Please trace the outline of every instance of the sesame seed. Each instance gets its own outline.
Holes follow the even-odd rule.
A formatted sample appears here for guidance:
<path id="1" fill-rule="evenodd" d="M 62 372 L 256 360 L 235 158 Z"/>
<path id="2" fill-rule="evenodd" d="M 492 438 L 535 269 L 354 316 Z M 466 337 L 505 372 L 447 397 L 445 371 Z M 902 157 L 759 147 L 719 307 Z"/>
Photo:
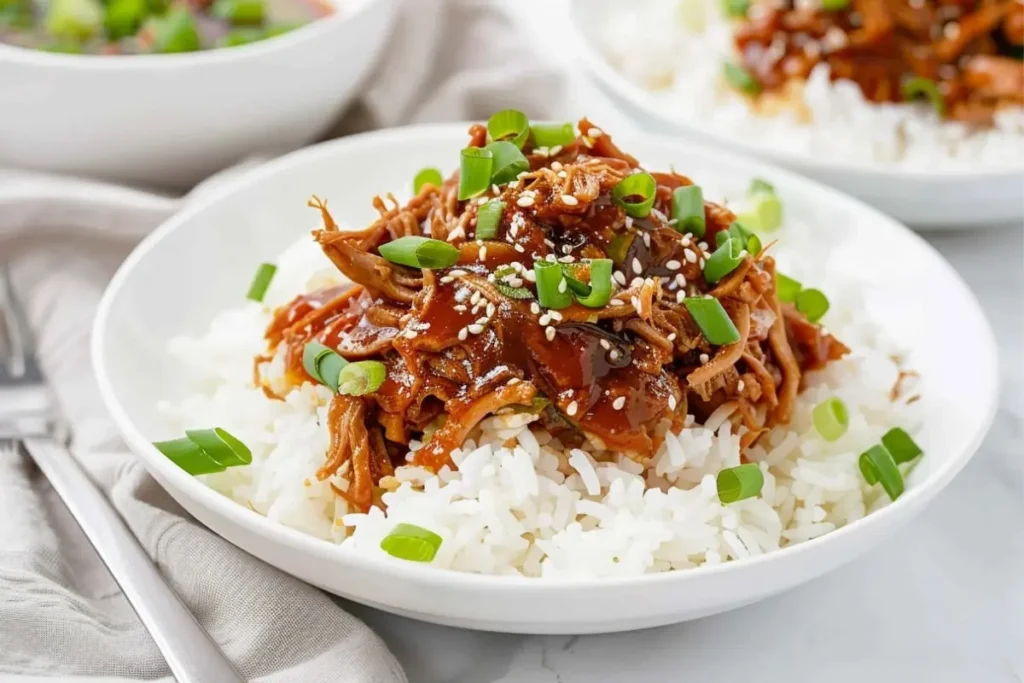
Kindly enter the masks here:
<path id="1" fill-rule="evenodd" d="M 702 365 L 707 363 L 710 359 L 708 354 L 706 353 L 701 353 L 699 356 L 699 360 Z"/>
<path id="2" fill-rule="evenodd" d="M 567 194 L 563 194 L 560 198 L 563 204 L 570 206 L 577 206 L 579 202 L 575 196 Z"/>
<path id="3" fill-rule="evenodd" d="M 495 278 L 494 273 L 489 273 L 487 277 L 487 280 L 492 283 L 495 282 Z"/>
<path id="4" fill-rule="evenodd" d="M 556 257 L 552 254 L 548 254 L 545 256 L 545 260 L 551 263 L 555 263 L 557 261 Z"/>
<path id="5" fill-rule="evenodd" d="M 625 305 L 623 301 L 618 299 L 612 299 L 608 302 L 610 306 L 621 306 Z"/>
<path id="6" fill-rule="evenodd" d="M 570 245 L 563 245 L 561 248 L 562 252 L 567 255 L 572 253 L 572 246 Z"/>
<path id="7" fill-rule="evenodd" d="M 522 245 L 518 243 L 514 245 L 514 249 L 518 252 L 521 253 L 525 253 L 525 249 Z"/>
<path id="8" fill-rule="evenodd" d="M 609 359 L 613 361 L 615 361 L 619 358 L 620 354 L 620 352 L 616 349 L 612 349 L 609 353 Z"/>
<path id="9" fill-rule="evenodd" d="M 552 170 L 556 171 L 561 171 L 563 167 L 561 163 L 557 160 L 552 162 L 550 166 Z M 561 146 L 556 146 L 555 149 L 561 150 Z"/>
<path id="10" fill-rule="evenodd" d="M 564 147 L 560 145 L 556 145 L 551 147 L 549 151 L 550 156 L 555 156 L 561 152 Z"/>
<path id="11" fill-rule="evenodd" d="M 673 259 L 666 262 L 666 268 L 672 271 L 678 271 L 681 267 L 681 263 L 677 260 Z"/>
<path id="12" fill-rule="evenodd" d="M 562 279 L 561 279 L 557 288 L 559 293 L 565 293 L 567 289 L 567 282 L 564 278 Z"/>
<path id="13" fill-rule="evenodd" d="M 456 239 L 465 238 L 465 233 L 462 227 L 460 226 L 455 229 L 456 230 L 451 231 L 447 237 L 446 241 L 451 242 Z"/>
<path id="14" fill-rule="evenodd" d="M 646 232 L 645 231 L 642 235 L 643 241 L 646 247 L 649 249 L 651 245 L 651 241 L 650 234 Z"/>
<path id="15" fill-rule="evenodd" d="M 554 327 L 547 326 L 545 330 L 545 336 L 548 341 L 552 341 L 554 339 L 556 332 Z"/>
<path id="16" fill-rule="evenodd" d="M 670 410 L 675 410 L 677 405 L 677 401 L 674 395 L 670 394 L 669 398 L 668 403 Z"/>
<path id="17" fill-rule="evenodd" d="M 455 304 L 457 305 L 453 306 L 453 310 L 460 312 L 464 312 L 468 309 L 465 305 L 461 304 Z"/>
<path id="18" fill-rule="evenodd" d="M 449 270 L 449 274 L 454 277 L 462 277 L 468 274 L 467 271 L 460 269 L 454 269 L 450 271 Z"/>
<path id="19" fill-rule="evenodd" d="M 476 320 L 476 324 L 482 325 L 486 325 L 489 321 L 489 317 L 485 316 L 484 316 L 482 317 L 481 317 Z"/>
<path id="20" fill-rule="evenodd" d="M 574 416 L 577 412 L 578 408 L 578 405 L 576 401 L 572 401 L 566 408 L 566 414 L 570 416 Z"/>
<path id="21" fill-rule="evenodd" d="M 524 272 L 524 277 L 527 281 L 532 282 L 536 282 L 536 276 L 533 270 L 528 270 Z"/>
<path id="22" fill-rule="evenodd" d="M 705 252 L 707 251 L 709 247 L 708 243 L 704 241 L 699 241 L 698 246 L 700 250 Z"/>
<path id="23" fill-rule="evenodd" d="M 550 248 L 555 248 L 555 244 L 550 239 L 546 238 L 542 239 L 546 245 Z"/>
<path id="24" fill-rule="evenodd" d="M 508 285 L 514 288 L 520 288 L 523 284 L 523 280 L 524 279 L 512 276 L 509 276 L 505 279 Z"/>
<path id="25" fill-rule="evenodd" d="M 549 311 L 549 314 L 552 319 L 556 321 L 562 321 L 563 317 L 561 313 L 555 310 L 551 310 L 553 311 Z"/>
<path id="26" fill-rule="evenodd" d="M 959 36 L 960 32 L 960 25 L 956 22 L 951 22 L 946 24 L 943 28 L 943 34 L 947 39 L 954 40 Z"/>
<path id="27" fill-rule="evenodd" d="M 621 410 L 624 408 L 626 401 L 626 396 L 620 396 L 613 401 L 613 408 L 616 410 Z"/>
<path id="28" fill-rule="evenodd" d="M 441 284 L 446 284 L 452 282 L 455 278 L 449 275 L 450 276 L 443 276 L 440 280 Z"/>
<path id="29" fill-rule="evenodd" d="M 492 317 L 496 311 L 496 307 L 493 303 L 489 302 L 486 308 L 486 313 L 488 317 Z"/>
<path id="30" fill-rule="evenodd" d="M 575 258 L 571 255 L 566 255 L 559 258 L 558 261 L 562 263 L 566 263 L 566 264 L 575 262 Z"/>
<path id="31" fill-rule="evenodd" d="M 485 261 L 487 253 L 487 248 L 482 246 L 478 251 L 478 260 Z"/>
<path id="32" fill-rule="evenodd" d="M 674 341 L 677 337 L 677 333 L 673 332 L 666 337 L 669 342 Z"/>
<path id="33" fill-rule="evenodd" d="M 745 387 L 745 383 L 741 378 L 737 383 L 737 391 L 738 391 L 742 392 Z"/>
<path id="34" fill-rule="evenodd" d="M 681 303 L 685 300 L 686 295 L 685 291 L 681 290 L 676 293 L 676 299 L 677 303 Z"/>
<path id="35" fill-rule="evenodd" d="M 682 272 L 676 274 L 674 281 L 676 285 L 680 287 L 685 286 L 686 282 L 686 278 Z"/>
<path id="36" fill-rule="evenodd" d="M 599 343 L 605 350 L 610 350 L 611 347 L 609 342 L 605 339 L 601 339 Z"/>
<path id="37" fill-rule="evenodd" d="M 411 339 L 416 338 L 417 334 L 416 330 L 412 329 L 411 329 L 404 331 L 404 336 L 407 338 Z"/>
<path id="38" fill-rule="evenodd" d="M 556 175 L 560 178 L 563 179 L 567 178 L 567 172 L 563 170 L 559 170 Z"/>
<path id="39" fill-rule="evenodd" d="M 470 333 L 475 334 L 479 334 L 483 332 L 484 328 L 483 324 L 472 324 L 466 327 Z"/>
<path id="40" fill-rule="evenodd" d="M 662 222 L 667 222 L 668 220 L 667 216 L 663 212 L 653 207 L 650 211 L 651 215 L 653 215 L 657 218 Z"/>
<path id="41" fill-rule="evenodd" d="M 494 195 L 498 195 L 501 193 L 500 189 L 497 184 L 492 184 L 491 188 L 492 192 Z"/>
<path id="42" fill-rule="evenodd" d="M 600 137 L 604 132 L 600 129 L 595 127 L 591 127 L 587 132 L 587 136 L 591 138 L 596 138 Z"/>
<path id="43" fill-rule="evenodd" d="M 705 266 L 705 262 L 706 262 L 704 257 L 700 257 L 698 265 L 702 270 Z"/>
<path id="44" fill-rule="evenodd" d="M 630 283 L 630 287 L 633 288 L 641 286 L 644 282 L 643 278 L 639 277 L 634 277 Z"/>
<path id="45" fill-rule="evenodd" d="M 523 195 L 525 196 L 520 196 L 517 200 L 517 205 L 521 207 L 528 207 L 534 205 L 534 197 L 527 195 Z"/>
<path id="46" fill-rule="evenodd" d="M 687 262 L 692 263 L 697 263 L 697 258 L 696 254 L 692 251 L 687 248 L 684 252 L 684 256 Z"/>
<path id="47" fill-rule="evenodd" d="M 632 296 L 630 300 L 631 305 L 636 309 L 640 308 L 639 304 L 639 300 L 637 296 Z"/>
<path id="48" fill-rule="evenodd" d="M 481 295 L 479 291 L 474 291 L 470 299 L 471 304 L 475 305 L 480 302 Z"/>
<path id="49" fill-rule="evenodd" d="M 631 229 L 633 226 L 633 219 L 631 216 L 627 215 L 624 222 L 626 229 Z"/>
<path id="50" fill-rule="evenodd" d="M 512 377 L 507 381 L 506 385 L 509 386 L 513 386 L 517 384 L 521 381 L 520 379 L 516 377 Z"/>
<path id="51" fill-rule="evenodd" d="M 624 274 L 620 271 L 616 271 L 613 275 L 614 280 L 619 284 L 624 287 L 626 286 L 627 282 Z"/>
<path id="52" fill-rule="evenodd" d="M 633 272 L 639 275 L 642 271 L 642 267 L 641 263 L 638 258 L 634 257 L 632 261 L 632 266 Z"/>
<path id="53" fill-rule="evenodd" d="M 547 326 L 550 322 L 550 318 L 549 314 L 545 313 L 546 314 L 541 315 L 538 321 L 541 326 Z"/>
<path id="54" fill-rule="evenodd" d="M 540 308 L 539 304 L 535 301 L 531 303 L 530 308 L 531 312 L 535 315 L 539 314 L 541 309 Z"/>
<path id="55" fill-rule="evenodd" d="M 459 331 L 457 336 L 459 340 L 464 341 L 468 338 L 468 332 L 466 327 L 462 327 Z"/>

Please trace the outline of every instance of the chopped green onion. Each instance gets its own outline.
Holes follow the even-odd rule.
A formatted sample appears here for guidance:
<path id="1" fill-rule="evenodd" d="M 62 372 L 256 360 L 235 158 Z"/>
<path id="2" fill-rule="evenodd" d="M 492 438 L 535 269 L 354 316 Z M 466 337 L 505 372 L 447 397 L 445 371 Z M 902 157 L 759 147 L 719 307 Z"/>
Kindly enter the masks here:
<path id="1" fill-rule="evenodd" d="M 492 199 L 479 208 L 475 235 L 476 239 L 490 239 L 496 237 L 498 229 L 505 207 L 505 203 L 497 199 Z"/>
<path id="2" fill-rule="evenodd" d="M 244 444 L 221 428 L 199 430 L 186 430 L 185 435 L 195 443 L 214 460 L 224 467 L 251 464 L 252 458 L 251 452 Z"/>
<path id="3" fill-rule="evenodd" d="M 257 302 L 262 302 L 266 292 L 277 270 L 276 264 L 264 263 L 260 265 L 248 291 L 247 298 Z"/>
<path id="4" fill-rule="evenodd" d="M 818 289 L 811 288 L 807 289 L 802 289 L 797 295 L 795 301 L 796 308 L 811 322 L 816 322 L 822 318 L 829 308 L 829 302 L 826 296 Z"/>
<path id="5" fill-rule="evenodd" d="M 836 12 L 847 8 L 850 4 L 850 0 L 821 0 L 821 8 L 827 12 Z"/>
<path id="6" fill-rule="evenodd" d="M 100 32 L 103 24 L 103 7 L 97 0 L 51 0 L 45 19 L 45 28 L 49 34 L 61 41 L 80 41 L 87 40 Z"/>
<path id="7" fill-rule="evenodd" d="M 415 175 L 413 182 L 413 186 L 414 194 L 419 194 L 423 186 L 429 184 L 439 188 L 443 185 L 443 176 L 440 170 L 433 168 L 424 168 Z"/>
<path id="8" fill-rule="evenodd" d="M 516 145 L 506 141 L 497 141 L 487 145 L 486 149 L 492 153 L 493 157 L 492 171 L 489 184 L 502 185 L 514 181 L 520 173 L 529 171 L 529 162 Z"/>
<path id="9" fill-rule="evenodd" d="M 758 178 L 752 178 L 748 191 L 748 195 L 752 196 L 760 193 L 774 194 L 775 190 L 774 186 L 765 180 Z"/>
<path id="10" fill-rule="evenodd" d="M 399 559 L 418 562 L 431 562 L 435 556 L 442 543 L 442 538 L 434 532 L 412 524 L 399 523 L 392 530 L 380 543 L 380 548 L 390 555 Z"/>
<path id="11" fill-rule="evenodd" d="M 831 397 L 818 404 L 812 411 L 812 420 L 815 428 L 826 441 L 833 442 L 846 433 L 849 425 L 849 417 L 845 406 L 839 398 Z"/>
<path id="12" fill-rule="evenodd" d="M 431 269 L 440 269 L 449 267 L 458 261 L 460 252 L 458 248 L 446 242 L 421 236 L 408 235 L 395 240 L 382 244 L 378 247 L 379 254 L 390 262 L 416 268 Z"/>
<path id="13" fill-rule="evenodd" d="M 721 502 L 727 504 L 756 496 L 761 492 L 764 481 L 763 474 L 758 464 L 753 463 L 748 463 L 720 470 L 716 478 L 718 495 Z"/>
<path id="14" fill-rule="evenodd" d="M 727 61 L 723 67 L 723 74 L 725 79 L 732 87 L 741 92 L 748 95 L 755 95 L 759 94 L 761 90 L 761 86 L 751 73 L 742 67 Z"/>
<path id="15" fill-rule="evenodd" d="M 611 298 L 612 269 L 614 264 L 611 259 L 591 259 L 590 264 L 590 281 L 589 292 L 581 295 L 575 292 L 577 301 L 582 305 L 591 308 L 600 308 L 605 306 Z"/>
<path id="16" fill-rule="evenodd" d="M 338 376 L 338 393 L 353 396 L 361 396 L 375 392 L 385 381 L 387 374 L 386 366 L 382 362 L 373 360 L 366 360 L 349 363 L 342 368 Z"/>
<path id="17" fill-rule="evenodd" d="M 938 117 L 943 118 L 945 111 L 945 104 L 941 93 L 936 82 L 927 78 L 916 76 L 912 76 L 903 81 L 901 88 L 901 93 L 904 100 L 909 101 L 922 97 L 927 98 L 931 103 Z"/>
<path id="18" fill-rule="evenodd" d="M 154 52 L 166 54 L 191 52 L 200 50 L 200 39 L 197 27 L 194 19 L 188 10 L 181 7 L 174 7 L 161 17 L 150 17 L 145 26 L 150 26 L 153 37 L 152 48 Z"/>
<path id="19" fill-rule="evenodd" d="M 189 438 L 180 438 L 172 440 L 152 443 L 156 448 L 178 466 L 189 474 L 194 476 L 225 471 L 226 468 L 218 463 L 210 457 L 196 444 Z"/>
<path id="20" fill-rule="evenodd" d="M 677 188 L 673 192 L 671 218 L 676 220 L 675 229 L 681 233 L 689 233 L 697 237 L 704 237 L 706 228 L 704 201 L 701 186 L 691 185 Z"/>
<path id="21" fill-rule="evenodd" d="M 522 149 L 528 137 L 530 129 L 529 120 L 523 112 L 512 109 L 508 109 L 497 112 L 490 117 L 487 124 L 488 133 L 492 141 L 510 141 L 518 149 Z"/>
<path id="22" fill-rule="evenodd" d="M 329 387 L 335 392 L 338 388 L 338 378 L 342 369 L 349 363 L 335 351 L 317 341 L 313 340 L 306 343 L 303 350 L 303 367 L 307 374 L 316 381 Z"/>
<path id="23" fill-rule="evenodd" d="M 263 23 L 265 12 L 263 0 L 215 0 L 211 12 L 215 16 L 236 25 L 243 24 L 251 25 Z"/>
<path id="24" fill-rule="evenodd" d="M 626 260 L 631 246 L 636 234 L 632 232 L 624 232 L 617 235 L 606 250 L 606 254 L 611 258 L 616 265 L 622 265 Z"/>
<path id="25" fill-rule="evenodd" d="M 628 215 L 634 218 L 642 218 L 648 216 L 656 198 L 657 183 L 651 174 L 641 172 L 629 175 L 614 186 L 611 193 L 613 201 L 624 209 Z"/>
<path id="26" fill-rule="evenodd" d="M 730 237 L 707 258 L 703 271 L 705 280 L 711 284 L 715 284 L 737 268 L 743 261 L 741 254 L 744 248 L 742 241 Z"/>
<path id="27" fill-rule="evenodd" d="M 893 502 L 904 492 L 904 484 L 902 476 L 892 456 L 884 446 L 876 444 L 859 456 L 859 467 L 866 482 L 870 485 L 880 483 Z"/>
<path id="28" fill-rule="evenodd" d="M 483 148 L 470 147 L 462 150 L 461 154 L 458 199 L 462 201 L 480 194 L 490 187 L 492 171 L 494 164 L 493 154 L 490 150 Z"/>
<path id="29" fill-rule="evenodd" d="M 104 26 L 107 37 L 112 40 L 117 40 L 134 35 L 148 15 L 149 11 L 146 0 L 112 0 L 106 5 L 104 19 Z"/>
<path id="30" fill-rule="evenodd" d="M 533 269 L 536 282 L 537 296 L 541 306 L 551 309 L 564 309 L 571 305 L 573 298 L 563 274 L 560 264 L 546 261 L 536 261 Z"/>
<path id="31" fill-rule="evenodd" d="M 253 27 L 242 27 L 233 29 L 224 35 L 217 44 L 222 47 L 235 47 L 252 43 L 262 40 L 267 37 L 265 32 L 261 28 Z"/>
<path id="32" fill-rule="evenodd" d="M 882 444 L 889 452 L 892 456 L 894 461 L 898 464 L 909 462 L 923 453 L 922 449 L 917 445 L 907 432 L 898 427 L 894 427 L 887 432 L 881 439 Z"/>
<path id="33" fill-rule="evenodd" d="M 577 297 L 586 297 L 591 293 L 592 287 L 588 284 L 577 279 L 569 273 L 563 267 L 563 275 L 565 278 L 569 290 Z"/>
<path id="34" fill-rule="evenodd" d="M 751 4 L 750 0 L 724 0 L 724 7 L 726 15 L 733 18 L 745 18 Z"/>
<path id="35" fill-rule="evenodd" d="M 793 304 L 802 288 L 802 284 L 798 281 L 776 271 L 776 289 L 777 295 L 780 301 Z"/>
<path id="36" fill-rule="evenodd" d="M 549 148 L 557 146 L 564 146 L 572 143 L 575 139 L 575 132 L 572 124 L 568 122 L 557 124 L 533 124 L 530 131 L 533 141 L 535 147 L 545 147 Z"/>
<path id="37" fill-rule="evenodd" d="M 495 286 L 501 294 L 509 298 L 519 300 L 532 299 L 533 295 L 531 291 L 524 287 L 513 287 L 504 283 L 496 282 Z"/>
<path id="38" fill-rule="evenodd" d="M 740 339 L 740 334 L 717 298 L 690 297 L 683 300 L 685 306 L 706 339 L 713 345 L 721 346 L 736 342 Z"/>
<path id="39" fill-rule="evenodd" d="M 754 229 L 767 232 L 776 231 L 782 224 L 782 204 L 776 195 L 767 193 L 758 193 L 752 197 L 752 206 L 750 211 L 742 217 L 744 223 L 749 223 Z"/>

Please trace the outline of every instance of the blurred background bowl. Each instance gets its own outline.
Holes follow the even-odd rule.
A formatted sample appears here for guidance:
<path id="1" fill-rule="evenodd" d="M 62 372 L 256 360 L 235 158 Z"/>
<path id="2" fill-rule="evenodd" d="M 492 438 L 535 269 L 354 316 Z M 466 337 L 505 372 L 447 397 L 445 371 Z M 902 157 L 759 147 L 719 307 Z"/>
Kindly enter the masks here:
<path id="1" fill-rule="evenodd" d="M 396 0 L 330 0 L 336 13 L 283 35 L 242 46 L 182 54 L 97 56 L 56 54 L 0 44 L 0 165 L 92 176 L 138 184 L 183 188 L 251 154 L 274 154 L 297 148 L 320 137 L 353 98 L 380 55 L 395 17 Z"/>

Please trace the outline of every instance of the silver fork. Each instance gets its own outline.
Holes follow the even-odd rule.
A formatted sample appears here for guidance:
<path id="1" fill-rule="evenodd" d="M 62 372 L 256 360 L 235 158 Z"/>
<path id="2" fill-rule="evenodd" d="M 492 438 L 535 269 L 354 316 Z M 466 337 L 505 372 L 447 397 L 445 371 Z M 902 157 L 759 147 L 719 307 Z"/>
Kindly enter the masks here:
<path id="1" fill-rule="evenodd" d="M 127 526 L 68 450 L 55 406 L 35 358 L 25 318 L 15 299 L 7 267 L 0 263 L 0 453 L 13 450 L 16 456 L 22 450 L 32 457 L 63 501 L 118 584 L 166 660 L 175 678 L 181 683 L 235 683 L 245 681 L 169 586 Z"/>

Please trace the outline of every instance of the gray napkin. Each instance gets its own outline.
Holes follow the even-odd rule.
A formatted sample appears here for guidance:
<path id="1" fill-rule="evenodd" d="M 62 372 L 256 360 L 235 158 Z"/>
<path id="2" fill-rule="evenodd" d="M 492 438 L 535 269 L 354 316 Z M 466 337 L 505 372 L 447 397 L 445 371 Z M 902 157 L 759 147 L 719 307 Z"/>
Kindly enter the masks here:
<path id="1" fill-rule="evenodd" d="M 197 524 L 154 482 L 121 442 L 98 400 L 88 353 L 90 327 L 102 289 L 134 243 L 180 206 L 222 179 L 214 177 L 182 200 L 99 183 L 0 169 L 0 261 L 10 261 L 16 292 L 25 305 L 37 337 L 42 365 L 73 433 L 73 450 L 106 493 L 183 600 L 248 679 L 271 681 L 382 683 L 407 679 L 381 639 L 327 595 L 256 560 Z M 0 674 L 82 676 L 144 680 L 170 678 L 166 664 L 122 595 L 44 478 L 27 459 L 0 452 Z M 514 105 L 537 117 L 549 114 L 561 91 L 558 78 L 521 53 L 525 45 L 496 2 L 417 0 L 406 4 L 383 64 L 356 107 L 338 123 L 340 132 L 419 121 L 485 118 L 491 111 Z"/>

